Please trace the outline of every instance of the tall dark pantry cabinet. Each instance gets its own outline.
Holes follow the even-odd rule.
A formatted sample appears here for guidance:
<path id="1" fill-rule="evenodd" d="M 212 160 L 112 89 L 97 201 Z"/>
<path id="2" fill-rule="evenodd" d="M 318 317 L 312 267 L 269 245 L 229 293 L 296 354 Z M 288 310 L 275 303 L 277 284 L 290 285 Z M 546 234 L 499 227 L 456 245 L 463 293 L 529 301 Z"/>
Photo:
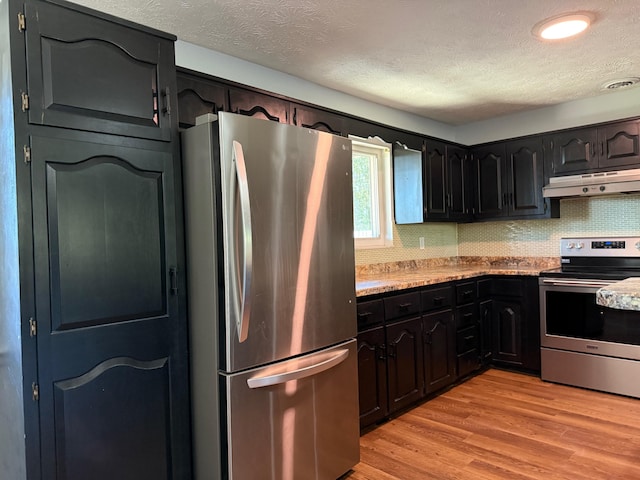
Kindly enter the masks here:
<path id="1" fill-rule="evenodd" d="M 0 477 L 12 480 L 142 480 L 187 479 L 191 477 L 188 366 L 180 165 L 176 115 L 174 37 L 61 1 L 4 0 L 0 2 L 0 129 L 0 257 Z"/>

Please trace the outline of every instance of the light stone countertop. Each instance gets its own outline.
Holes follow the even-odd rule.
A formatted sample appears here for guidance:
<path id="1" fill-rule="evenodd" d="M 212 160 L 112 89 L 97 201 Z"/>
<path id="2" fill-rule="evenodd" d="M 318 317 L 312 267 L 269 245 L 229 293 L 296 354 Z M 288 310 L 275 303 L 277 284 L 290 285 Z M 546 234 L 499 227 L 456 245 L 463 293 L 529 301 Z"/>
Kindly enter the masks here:
<path id="1" fill-rule="evenodd" d="M 640 278 L 630 278 L 613 283 L 596 291 L 596 301 L 598 305 L 624 310 L 631 310 L 640 311 Z"/>
<path id="2" fill-rule="evenodd" d="M 505 275 L 538 276 L 541 271 L 557 267 L 560 259 L 544 257 L 539 258 L 533 257 L 516 258 L 512 257 L 454 257 L 449 259 L 434 259 L 430 261 L 413 261 L 367 266 L 356 268 L 356 295 L 360 297 L 459 280 L 469 279 L 486 275 Z"/>

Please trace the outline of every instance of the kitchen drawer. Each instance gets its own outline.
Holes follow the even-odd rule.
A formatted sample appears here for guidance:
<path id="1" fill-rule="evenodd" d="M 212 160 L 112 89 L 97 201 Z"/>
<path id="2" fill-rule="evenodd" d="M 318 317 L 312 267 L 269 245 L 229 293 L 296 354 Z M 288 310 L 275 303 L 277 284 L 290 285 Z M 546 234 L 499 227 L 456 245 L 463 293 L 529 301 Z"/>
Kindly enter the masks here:
<path id="1" fill-rule="evenodd" d="M 421 300 L 422 310 L 425 312 L 444 308 L 451 307 L 453 303 L 453 286 L 447 286 L 445 287 L 434 288 L 426 290 L 421 293 Z"/>
<path id="2" fill-rule="evenodd" d="M 476 326 L 470 326 L 466 328 L 458 331 L 456 335 L 456 346 L 457 346 L 456 350 L 459 354 L 473 350 L 478 350 L 479 344 L 479 339 L 478 330 Z"/>
<path id="3" fill-rule="evenodd" d="M 476 281 L 468 282 L 456 284 L 456 299 L 457 305 L 461 305 L 474 302 L 477 296 L 476 285 Z"/>
<path id="4" fill-rule="evenodd" d="M 486 297 L 495 295 L 520 297 L 524 295 L 524 289 L 525 289 L 523 280 L 519 278 L 502 278 L 498 277 L 496 278 L 491 278 L 483 279 L 478 281 L 478 291 L 480 297 Z"/>
<path id="5" fill-rule="evenodd" d="M 420 292 L 413 292 L 404 294 L 392 296 L 384 298 L 384 305 L 385 319 L 390 320 L 415 314 L 418 314 L 420 310 Z"/>
<path id="6" fill-rule="evenodd" d="M 471 304 L 456 308 L 455 313 L 456 328 L 460 329 L 472 325 L 476 325 L 478 320 L 476 304 Z"/>
<path id="7" fill-rule="evenodd" d="M 476 370 L 480 368 L 481 364 L 477 350 L 471 350 L 467 352 L 457 356 L 458 376 L 459 378 L 463 377 Z"/>
<path id="8" fill-rule="evenodd" d="M 357 302 L 357 312 L 358 330 L 363 330 L 369 327 L 377 324 L 381 324 L 384 320 L 384 305 L 382 300 L 370 300 L 372 301 Z"/>

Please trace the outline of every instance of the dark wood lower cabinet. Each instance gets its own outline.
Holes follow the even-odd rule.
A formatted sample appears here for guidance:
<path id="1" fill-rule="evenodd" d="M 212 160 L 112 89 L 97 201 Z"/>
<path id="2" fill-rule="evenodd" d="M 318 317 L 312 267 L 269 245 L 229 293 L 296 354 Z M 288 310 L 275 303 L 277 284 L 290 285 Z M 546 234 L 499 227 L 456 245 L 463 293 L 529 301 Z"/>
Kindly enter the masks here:
<path id="1" fill-rule="evenodd" d="M 432 395 L 490 364 L 534 372 L 540 370 L 539 313 L 537 277 L 493 276 L 454 283 L 445 283 L 418 290 L 410 290 L 383 297 L 364 298 L 358 302 L 359 315 L 378 323 L 370 326 L 361 321 L 361 331 L 358 336 L 360 410 L 360 428 L 367 427 Z M 380 304 L 384 304 L 385 320 L 380 310 Z"/>
<path id="2" fill-rule="evenodd" d="M 388 415 L 387 378 L 387 363 L 384 326 L 380 326 L 358 334 L 358 358 L 359 392 L 360 424 L 361 428 L 381 420 Z"/>
<path id="3" fill-rule="evenodd" d="M 413 318 L 386 326 L 387 344 L 387 355 L 389 402 L 389 409 L 391 413 L 408 406 L 423 397 L 424 385 L 422 336 L 422 323 L 420 318 Z"/>
<path id="4" fill-rule="evenodd" d="M 493 328 L 494 336 L 493 360 L 520 365 L 522 364 L 522 310 L 519 301 L 500 300 L 493 300 Z"/>
<path id="5" fill-rule="evenodd" d="M 73 480 L 126 478 L 156 480 L 190 477 L 190 426 L 185 304 L 176 277 L 182 263 L 177 243 L 176 189 L 172 152 L 121 146 L 117 138 L 84 136 L 86 140 L 55 137 L 31 136 L 33 223 L 37 333 L 42 478 Z"/>
<path id="6" fill-rule="evenodd" d="M 456 334 L 452 310 L 441 311 L 423 316 L 424 360 L 425 384 L 425 393 L 430 394 L 453 383 L 456 379 L 456 346 L 455 342 Z"/>

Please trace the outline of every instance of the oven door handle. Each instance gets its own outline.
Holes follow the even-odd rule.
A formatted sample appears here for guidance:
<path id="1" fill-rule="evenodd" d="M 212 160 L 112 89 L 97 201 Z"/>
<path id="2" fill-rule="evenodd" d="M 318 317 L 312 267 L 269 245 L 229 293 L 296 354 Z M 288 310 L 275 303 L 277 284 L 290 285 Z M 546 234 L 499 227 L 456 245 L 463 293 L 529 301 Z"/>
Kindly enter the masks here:
<path id="1" fill-rule="evenodd" d="M 569 279 L 543 279 L 543 285 L 562 286 L 589 287 L 600 288 L 610 285 L 611 283 L 615 283 L 615 281 L 584 280 Z"/>

